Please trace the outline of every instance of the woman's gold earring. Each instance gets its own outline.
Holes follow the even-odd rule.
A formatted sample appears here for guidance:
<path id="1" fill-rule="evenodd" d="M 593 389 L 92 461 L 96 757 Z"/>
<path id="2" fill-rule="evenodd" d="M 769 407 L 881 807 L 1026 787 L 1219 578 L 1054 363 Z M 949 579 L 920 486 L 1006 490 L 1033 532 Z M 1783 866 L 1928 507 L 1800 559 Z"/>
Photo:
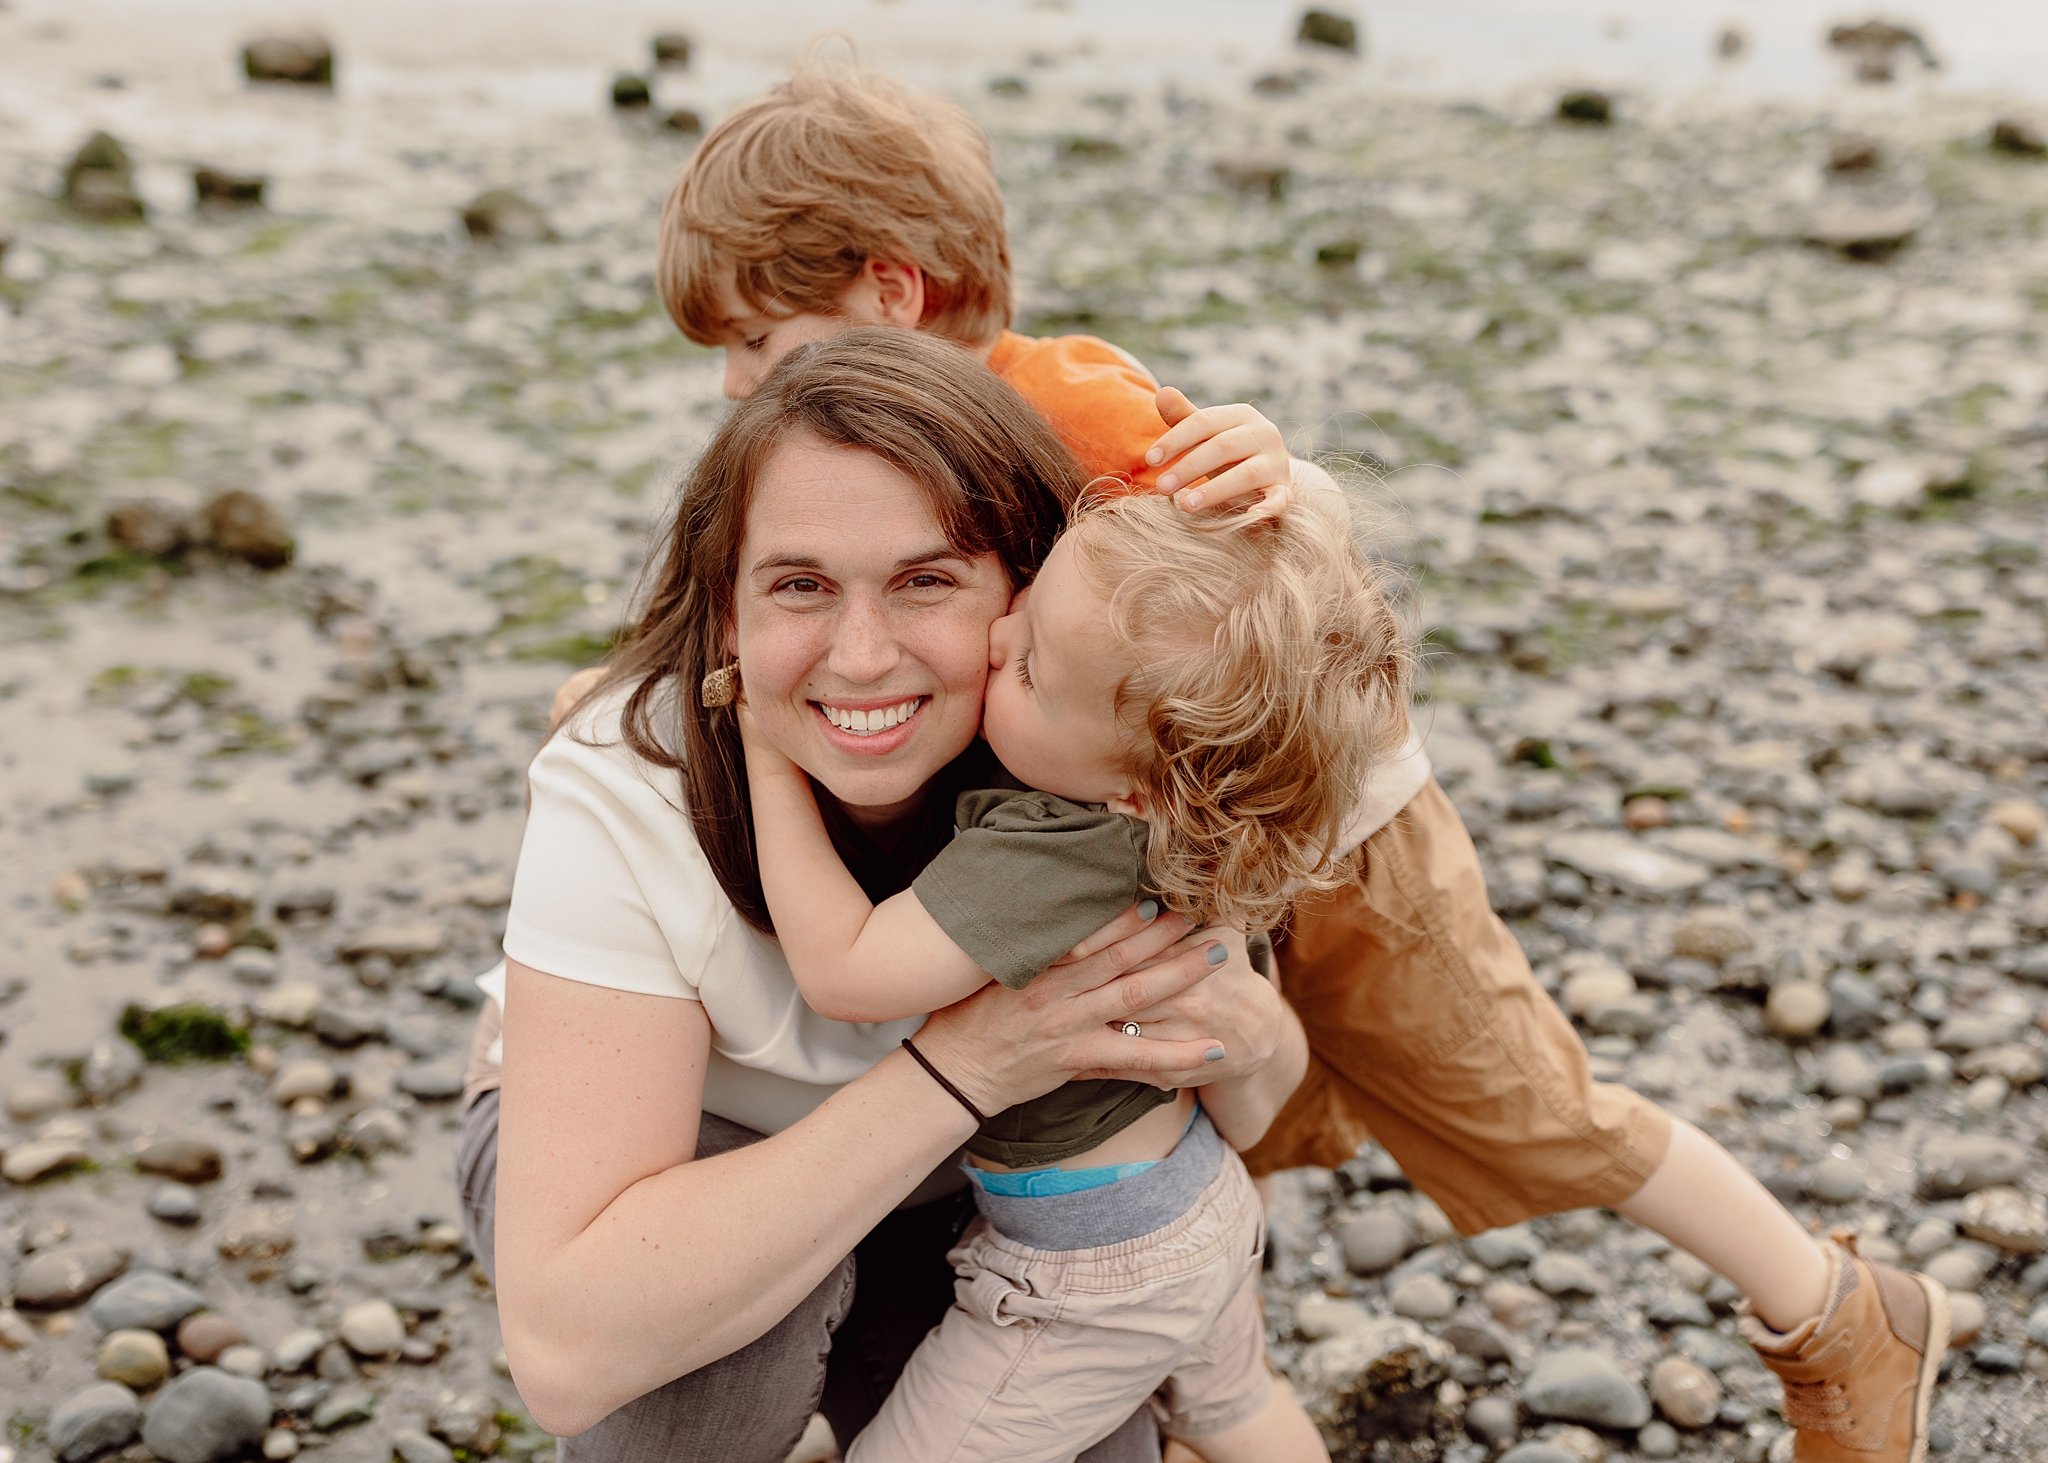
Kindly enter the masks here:
<path id="1" fill-rule="evenodd" d="M 716 709 L 732 705 L 737 698 L 739 690 L 739 666 L 737 662 L 732 662 L 711 672 L 704 677 L 700 686 L 700 700 L 703 707 Z"/>

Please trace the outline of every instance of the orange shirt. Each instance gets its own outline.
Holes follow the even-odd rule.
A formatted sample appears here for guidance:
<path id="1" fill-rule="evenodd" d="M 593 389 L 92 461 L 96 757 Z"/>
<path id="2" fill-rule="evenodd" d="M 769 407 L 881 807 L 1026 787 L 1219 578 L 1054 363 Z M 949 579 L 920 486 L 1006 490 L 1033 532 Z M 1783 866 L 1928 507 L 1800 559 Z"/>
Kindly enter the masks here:
<path id="1" fill-rule="evenodd" d="M 1106 341 L 1082 334 L 1038 339 L 1005 330 L 987 362 L 1047 420 L 1090 477 L 1114 475 L 1139 486 L 1152 487 L 1162 468 L 1146 464 L 1144 454 L 1167 429 L 1155 403 L 1159 384 L 1132 356 Z"/>

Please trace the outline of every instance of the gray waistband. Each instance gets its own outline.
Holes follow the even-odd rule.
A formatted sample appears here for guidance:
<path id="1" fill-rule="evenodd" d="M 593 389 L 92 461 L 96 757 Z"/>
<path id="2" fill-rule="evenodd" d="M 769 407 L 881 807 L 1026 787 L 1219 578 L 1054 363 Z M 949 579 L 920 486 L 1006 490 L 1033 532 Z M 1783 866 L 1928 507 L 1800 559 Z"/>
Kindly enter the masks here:
<path id="1" fill-rule="evenodd" d="M 1041 1196 L 1015 1196 L 986 1193 L 975 1185 L 975 1198 L 982 1214 L 1000 1234 L 1036 1248 L 1059 1251 L 1084 1249 L 1127 1242 L 1154 1232 L 1186 1213 L 1219 1172 L 1226 1146 L 1205 1113 L 1198 1110 L 1194 1121 L 1172 1153 L 1151 1169 L 1109 1185 L 1069 1194 Z"/>

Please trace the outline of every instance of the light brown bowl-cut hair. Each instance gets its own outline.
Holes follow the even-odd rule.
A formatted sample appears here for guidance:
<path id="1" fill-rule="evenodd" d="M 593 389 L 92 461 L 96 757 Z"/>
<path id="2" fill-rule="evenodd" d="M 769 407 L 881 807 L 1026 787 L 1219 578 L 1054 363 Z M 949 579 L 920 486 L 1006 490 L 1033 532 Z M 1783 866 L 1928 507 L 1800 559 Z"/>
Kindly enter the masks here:
<path id="1" fill-rule="evenodd" d="M 917 266 L 926 279 L 923 329 L 976 348 L 993 341 L 1012 319 L 1012 284 L 1003 208 L 985 134 L 964 109 L 939 96 L 910 90 L 872 70 L 811 60 L 801 63 L 786 81 L 722 119 L 698 145 L 667 199 L 660 222 L 655 278 L 665 306 L 684 334 L 702 345 L 722 344 L 721 290 L 727 284 L 746 307 L 772 317 L 794 313 L 837 314 L 843 293 L 871 259 Z"/>
<path id="2" fill-rule="evenodd" d="M 591 696 L 621 682 L 638 681 L 623 710 L 622 739 L 642 759 L 680 773 L 683 803 L 717 879 L 741 916 L 763 932 L 773 930 L 758 873 L 743 751 L 734 711 L 702 707 L 697 689 L 706 673 L 726 663 L 726 628 L 733 622 L 741 551 L 754 484 L 779 447 L 797 437 L 869 452 L 913 481 L 952 549 L 966 556 L 994 552 L 1018 587 L 1031 581 L 1085 481 L 1071 455 L 1032 408 L 977 358 L 953 344 L 894 327 L 867 327 L 798 348 L 783 359 L 756 390 L 737 403 L 680 488 L 677 505 L 643 572 L 641 608 Z"/>
<path id="3" fill-rule="evenodd" d="M 1107 601 L 1110 630 L 1133 666 L 1114 690 L 1123 762 L 1148 798 L 1147 880 L 1169 905 L 1200 920 L 1254 931 L 1278 926 L 1295 898 L 1349 879 L 1357 856 L 1342 847 L 1343 825 L 1365 797 L 1370 772 L 1406 739 L 1413 653 L 1384 570 L 1368 562 L 1354 539 L 1344 496 L 1308 491 L 1279 519 L 1250 519 L 1240 512 L 1188 514 L 1162 496 L 1086 498 L 1067 532 L 1077 571 Z"/>

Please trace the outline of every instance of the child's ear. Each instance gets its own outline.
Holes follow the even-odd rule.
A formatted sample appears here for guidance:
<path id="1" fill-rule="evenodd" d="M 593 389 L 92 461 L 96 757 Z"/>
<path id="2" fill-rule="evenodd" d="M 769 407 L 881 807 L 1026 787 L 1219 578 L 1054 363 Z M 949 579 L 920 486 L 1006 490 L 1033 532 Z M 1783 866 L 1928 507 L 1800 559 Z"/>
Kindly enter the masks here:
<path id="1" fill-rule="evenodd" d="M 1149 816 L 1149 801 L 1143 791 L 1135 791 L 1113 794 L 1104 805 L 1111 811 L 1145 821 Z"/>
<path id="2" fill-rule="evenodd" d="M 871 258 L 863 268 L 866 281 L 874 291 L 874 299 L 884 323 L 914 329 L 920 326 L 924 317 L 925 299 L 925 278 L 919 266 Z"/>

